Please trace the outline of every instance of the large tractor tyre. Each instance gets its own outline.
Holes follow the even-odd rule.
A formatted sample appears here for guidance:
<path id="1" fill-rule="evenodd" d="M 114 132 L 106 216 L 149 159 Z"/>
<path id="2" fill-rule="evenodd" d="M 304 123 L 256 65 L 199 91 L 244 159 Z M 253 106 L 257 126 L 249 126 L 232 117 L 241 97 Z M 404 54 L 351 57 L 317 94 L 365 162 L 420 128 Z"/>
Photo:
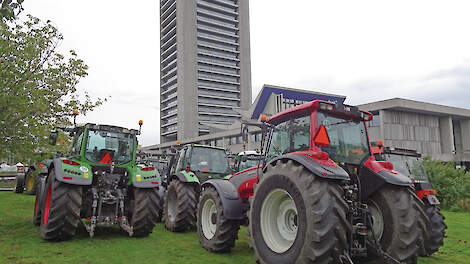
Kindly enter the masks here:
<path id="1" fill-rule="evenodd" d="M 419 227 L 418 222 L 419 217 L 420 217 L 416 201 L 412 193 L 407 188 L 389 185 L 385 185 L 370 198 L 367 203 L 372 216 L 372 230 L 383 250 L 394 258 L 402 263 L 416 263 L 418 251 L 418 239 L 422 231 Z M 384 259 L 378 258 L 375 263 L 386 263 Z"/>
<path id="2" fill-rule="evenodd" d="M 256 185 L 250 212 L 250 230 L 256 258 L 259 263 L 308 263 L 325 264 L 342 263 L 341 256 L 347 246 L 347 234 L 351 229 L 347 216 L 348 206 L 343 197 L 343 191 L 338 182 L 322 178 L 313 174 L 301 165 L 293 162 L 281 160 L 274 165 L 270 164 L 265 174 L 261 176 L 260 182 Z"/>
<path id="3" fill-rule="evenodd" d="M 425 211 L 430 220 L 430 234 L 428 238 L 425 243 L 426 254 L 429 256 L 438 251 L 438 250 L 444 243 L 444 238 L 446 235 L 446 231 L 447 226 L 444 222 L 444 217 L 440 211 L 440 207 L 433 205 L 428 205 L 428 203 L 425 207 Z"/>
<path id="4" fill-rule="evenodd" d="M 235 242 L 238 237 L 238 231 L 240 227 L 239 221 L 226 219 L 223 213 L 224 209 L 220 198 L 216 190 L 212 187 L 207 187 L 202 192 L 198 206 L 197 229 L 199 237 L 199 240 L 202 246 L 209 251 L 217 253 L 223 253 L 230 252 L 235 245 Z"/>
<path id="5" fill-rule="evenodd" d="M 132 209 L 130 223 L 133 228 L 133 237 L 145 237 L 149 235 L 152 231 L 154 227 L 157 222 L 158 214 L 161 205 L 159 196 L 156 188 L 150 188 L 146 189 L 133 187 L 133 198 L 131 207 Z"/>
<path id="6" fill-rule="evenodd" d="M 193 227 L 196 221 L 195 212 L 196 214 L 196 193 L 193 186 L 175 179 L 170 182 L 165 195 L 164 208 L 165 227 L 172 232 L 183 232 Z"/>
<path id="7" fill-rule="evenodd" d="M 26 174 L 25 183 L 25 193 L 30 195 L 34 195 L 36 192 L 36 178 L 33 174 L 33 171 L 29 169 Z"/>
<path id="8" fill-rule="evenodd" d="M 414 197 L 416 212 L 417 210 L 417 226 L 419 230 L 418 241 L 417 240 L 418 248 L 418 256 L 425 257 L 431 255 L 427 253 L 426 246 L 427 241 L 429 241 L 430 231 L 431 229 L 430 220 L 425 210 L 426 210 L 425 205 L 422 200 L 421 200 L 413 193 L 410 191 Z"/>
<path id="9" fill-rule="evenodd" d="M 35 205 L 33 215 L 33 224 L 37 226 L 40 226 L 42 213 L 44 201 L 45 194 L 44 194 L 46 186 L 46 178 L 38 177 L 36 194 Z"/>
<path id="10" fill-rule="evenodd" d="M 17 173 L 17 174 L 14 181 L 13 191 L 16 193 L 23 193 L 24 191 L 25 175 L 22 173 Z"/>
<path id="11" fill-rule="evenodd" d="M 46 187 L 44 191 L 45 195 L 43 203 L 43 209 L 41 217 L 40 230 L 41 236 L 44 240 L 51 241 L 59 241 L 69 239 L 75 235 L 80 218 L 80 209 L 82 202 L 82 187 L 63 183 L 56 180 L 54 170 L 52 170 L 48 177 Z"/>
<path id="12" fill-rule="evenodd" d="M 165 191 L 162 186 L 161 186 L 158 192 L 159 200 L 160 204 L 159 205 L 157 219 L 156 218 L 157 223 L 161 223 L 163 218 L 164 210 L 163 212 L 164 205 L 164 201 Z"/>

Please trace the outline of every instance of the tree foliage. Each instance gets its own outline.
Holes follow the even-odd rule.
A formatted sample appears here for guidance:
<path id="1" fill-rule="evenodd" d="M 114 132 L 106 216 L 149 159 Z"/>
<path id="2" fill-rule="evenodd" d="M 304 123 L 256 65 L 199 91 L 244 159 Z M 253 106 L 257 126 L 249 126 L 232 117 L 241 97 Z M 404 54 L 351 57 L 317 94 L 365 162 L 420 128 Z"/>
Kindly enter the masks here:
<path id="1" fill-rule="evenodd" d="M 8 20 L 15 19 L 22 10 L 23 12 L 22 2 L 23 4 L 24 0 L 15 0 L 17 1 L 9 0 L 0 0 L 0 19 L 3 20 Z"/>
<path id="2" fill-rule="evenodd" d="M 71 125 L 70 118 L 73 109 L 77 109 L 83 114 L 106 101 L 101 99 L 92 100 L 87 92 L 79 93 L 76 88 L 79 80 L 87 75 L 87 65 L 72 50 L 66 57 L 58 52 L 57 48 L 63 37 L 57 29 L 49 21 L 45 23 L 29 14 L 26 19 L 0 20 L 0 160 L 6 156 L 27 157 L 33 149 L 47 150 L 47 139 L 48 133 L 53 126 L 66 126 Z"/>
<path id="3" fill-rule="evenodd" d="M 456 168 L 453 162 L 444 163 L 439 161 L 432 160 L 429 158 L 424 158 L 424 166 L 429 177 L 433 187 L 437 192 L 437 196 L 441 203 L 441 207 L 445 209 L 458 209 L 469 210 L 470 206 L 469 202 L 470 198 L 470 173 L 463 168 Z"/>

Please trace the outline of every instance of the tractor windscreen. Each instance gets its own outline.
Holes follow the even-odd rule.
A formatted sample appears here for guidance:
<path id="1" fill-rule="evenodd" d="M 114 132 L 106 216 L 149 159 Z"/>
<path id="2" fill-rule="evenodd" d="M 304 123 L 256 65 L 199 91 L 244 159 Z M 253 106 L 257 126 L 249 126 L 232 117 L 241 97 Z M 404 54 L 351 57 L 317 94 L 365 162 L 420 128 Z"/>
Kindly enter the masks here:
<path id="1" fill-rule="evenodd" d="M 381 154 L 379 155 L 375 155 L 377 160 L 390 161 L 393 165 L 395 170 L 411 178 L 416 182 L 429 182 L 422 162 L 419 158 L 412 156 L 401 155 L 389 154 Z"/>
<path id="2" fill-rule="evenodd" d="M 256 155 L 250 155 L 241 159 L 238 170 L 241 171 L 250 168 L 258 166 L 260 158 L 260 156 Z"/>
<path id="3" fill-rule="evenodd" d="M 303 117 L 295 118 L 288 120 L 275 126 L 272 133 L 271 142 L 267 156 L 268 161 L 278 156 L 289 153 L 299 151 L 304 151 L 309 149 L 310 143 L 310 116 L 308 115 Z"/>
<path id="4" fill-rule="evenodd" d="M 191 155 L 190 168 L 191 171 L 197 171 L 215 173 L 224 174 L 229 172 L 229 166 L 227 157 L 224 150 L 220 149 L 204 147 L 194 147 Z"/>
<path id="5" fill-rule="evenodd" d="M 329 137 L 330 143 L 327 147 L 323 146 L 320 148 L 328 154 L 333 161 L 359 165 L 366 157 L 370 155 L 369 147 L 365 125 L 363 121 L 333 116 L 322 112 L 317 112 L 317 120 L 318 126 L 323 125 L 326 129 Z"/>
<path id="6" fill-rule="evenodd" d="M 132 161 L 134 145 L 133 135 L 124 133 L 113 132 L 98 130 L 89 130 L 86 149 L 85 156 L 89 161 L 107 164 L 115 163 L 116 164 L 123 164 Z"/>

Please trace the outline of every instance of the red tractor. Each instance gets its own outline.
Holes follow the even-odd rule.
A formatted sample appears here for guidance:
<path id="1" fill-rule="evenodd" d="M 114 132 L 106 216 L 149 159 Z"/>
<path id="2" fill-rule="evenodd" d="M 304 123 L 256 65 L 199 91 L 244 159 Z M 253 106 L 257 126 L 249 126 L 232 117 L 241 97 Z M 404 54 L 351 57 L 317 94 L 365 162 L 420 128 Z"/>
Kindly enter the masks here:
<path id="1" fill-rule="evenodd" d="M 372 115 L 353 106 L 320 101 L 314 101 L 287 110 L 255 125 L 262 128 L 262 158 L 259 166 L 245 170 L 231 176 L 229 180 L 215 179 L 203 183 L 198 209 L 197 227 L 202 246 L 212 252 L 227 252 L 233 247 L 240 225 L 249 225 L 257 261 L 261 263 L 351 263 L 355 260 L 379 260 L 392 263 L 416 263 L 420 240 L 424 240 L 429 221 L 424 212 L 422 202 L 414 195 L 412 180 L 395 170 L 390 162 L 376 160 L 372 154 L 365 122 L 372 119 Z"/>
<path id="2" fill-rule="evenodd" d="M 431 227 L 429 237 L 420 248 L 420 255 L 424 256 L 428 256 L 438 251 L 438 250 L 443 244 L 447 226 L 445 225 L 444 218 L 440 211 L 440 203 L 436 196 L 436 191 L 432 186 L 430 181 L 424 168 L 420 153 L 415 150 L 391 147 L 384 147 L 382 141 L 378 141 L 372 148 L 376 160 L 387 161 L 391 162 L 394 166 L 395 170 L 409 177 L 412 181 L 414 185 L 416 194 L 423 202 L 425 206 L 425 211 L 430 221 Z"/>

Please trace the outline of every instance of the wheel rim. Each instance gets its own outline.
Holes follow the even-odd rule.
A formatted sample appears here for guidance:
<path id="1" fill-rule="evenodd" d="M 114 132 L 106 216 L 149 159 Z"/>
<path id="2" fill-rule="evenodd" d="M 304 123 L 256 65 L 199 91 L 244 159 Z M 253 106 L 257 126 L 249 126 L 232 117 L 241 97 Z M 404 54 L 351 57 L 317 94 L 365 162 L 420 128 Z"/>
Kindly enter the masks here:
<path id="1" fill-rule="evenodd" d="M 368 204 L 369 210 L 371 214 L 372 220 L 372 229 L 378 241 L 381 241 L 382 235 L 383 237 L 384 227 L 384 220 L 383 215 L 380 209 L 380 208 L 374 201 L 370 200 Z"/>
<path id="2" fill-rule="evenodd" d="M 53 184 L 49 185 L 48 191 L 46 197 L 44 213 L 44 225 L 48 224 L 47 223 L 48 218 L 50 211 L 51 194 L 52 190 L 52 185 Z"/>
<path id="3" fill-rule="evenodd" d="M 217 228 L 217 210 L 215 202 L 211 199 L 207 199 L 204 203 L 202 210 L 201 220 L 202 230 L 205 237 L 209 240 L 213 238 L 216 232 Z"/>
<path id="4" fill-rule="evenodd" d="M 287 191 L 280 189 L 275 189 L 268 194 L 264 200 L 261 208 L 260 219 L 262 236 L 267 246 L 273 251 L 277 253 L 283 253 L 290 249 L 294 243 L 297 236 L 298 227 L 297 218 L 297 209 L 294 201 Z"/>
<path id="5" fill-rule="evenodd" d="M 167 216 L 170 221 L 175 221 L 176 217 L 177 207 L 177 197 L 176 192 L 173 188 L 168 191 L 167 208 Z"/>
<path id="6" fill-rule="evenodd" d="M 26 184 L 27 191 L 31 191 L 33 189 L 34 183 L 34 177 L 31 176 L 33 175 L 28 174 L 27 179 L 27 186 Z"/>

